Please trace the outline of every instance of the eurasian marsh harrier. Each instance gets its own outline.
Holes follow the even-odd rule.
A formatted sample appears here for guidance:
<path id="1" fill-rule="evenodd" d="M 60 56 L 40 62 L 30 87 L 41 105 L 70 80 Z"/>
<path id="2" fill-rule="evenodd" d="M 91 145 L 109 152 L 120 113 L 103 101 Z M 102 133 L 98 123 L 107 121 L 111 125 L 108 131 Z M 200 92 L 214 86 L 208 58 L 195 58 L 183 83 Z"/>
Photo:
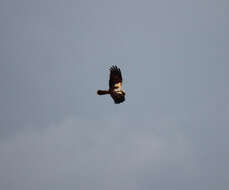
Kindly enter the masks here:
<path id="1" fill-rule="evenodd" d="M 110 95 L 113 99 L 115 104 L 117 104 L 121 103 L 125 101 L 125 93 L 122 89 L 122 79 L 121 70 L 116 66 L 112 66 L 110 69 L 109 89 L 110 90 L 98 90 L 97 93 L 99 95 L 111 94 Z"/>

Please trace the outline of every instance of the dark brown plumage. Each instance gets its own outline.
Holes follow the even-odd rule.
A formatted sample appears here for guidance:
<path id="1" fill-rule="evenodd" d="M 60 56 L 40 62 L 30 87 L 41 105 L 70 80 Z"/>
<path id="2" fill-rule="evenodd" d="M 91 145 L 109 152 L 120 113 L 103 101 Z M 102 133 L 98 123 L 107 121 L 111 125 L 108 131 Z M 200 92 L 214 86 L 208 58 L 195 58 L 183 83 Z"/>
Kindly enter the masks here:
<path id="1" fill-rule="evenodd" d="M 125 93 L 122 89 L 122 79 L 121 70 L 116 66 L 112 66 L 110 69 L 109 89 L 110 90 L 99 90 L 98 89 L 97 94 L 100 95 L 110 94 L 114 101 L 114 103 L 118 104 L 124 102 L 125 100 Z"/>

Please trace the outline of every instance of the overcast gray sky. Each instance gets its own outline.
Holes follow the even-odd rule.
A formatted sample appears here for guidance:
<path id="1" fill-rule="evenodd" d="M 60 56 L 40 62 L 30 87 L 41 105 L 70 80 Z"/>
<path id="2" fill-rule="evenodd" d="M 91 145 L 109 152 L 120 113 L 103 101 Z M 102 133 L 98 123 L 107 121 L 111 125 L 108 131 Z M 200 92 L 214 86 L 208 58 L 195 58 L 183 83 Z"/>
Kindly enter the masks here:
<path id="1" fill-rule="evenodd" d="M 157 0 L 153 1 L 117 0 L 113 1 L 107 0 L 55 0 L 0 0 L 0 7 L 0 144 L 0 190 L 61 190 L 66 189 L 89 190 L 115 190 L 119 189 L 132 190 L 184 190 L 229 190 L 229 88 L 228 84 L 229 78 L 229 0 L 223 0 Z M 96 90 L 108 88 L 109 68 L 112 64 L 121 67 L 124 80 L 124 89 L 126 93 L 126 102 L 116 106 L 110 96 L 102 97 L 96 95 Z"/>

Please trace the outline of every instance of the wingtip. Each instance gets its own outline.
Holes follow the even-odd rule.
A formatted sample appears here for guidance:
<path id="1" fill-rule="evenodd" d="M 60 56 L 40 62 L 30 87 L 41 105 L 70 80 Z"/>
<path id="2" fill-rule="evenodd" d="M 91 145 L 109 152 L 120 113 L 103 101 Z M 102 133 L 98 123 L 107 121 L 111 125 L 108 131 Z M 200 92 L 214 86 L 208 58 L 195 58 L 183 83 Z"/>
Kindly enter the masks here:
<path id="1" fill-rule="evenodd" d="M 110 68 L 110 70 L 114 70 L 117 66 L 116 65 L 112 65 Z"/>
<path id="2" fill-rule="evenodd" d="M 113 65 L 110 67 L 110 71 L 119 71 L 120 72 L 121 71 L 119 67 L 117 65 Z"/>

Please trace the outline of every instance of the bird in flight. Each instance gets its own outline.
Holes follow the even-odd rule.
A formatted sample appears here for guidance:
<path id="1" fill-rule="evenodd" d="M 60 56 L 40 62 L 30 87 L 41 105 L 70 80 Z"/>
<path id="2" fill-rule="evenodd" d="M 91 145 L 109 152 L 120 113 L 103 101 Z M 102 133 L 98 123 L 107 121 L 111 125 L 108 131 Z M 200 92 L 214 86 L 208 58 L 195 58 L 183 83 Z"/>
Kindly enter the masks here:
<path id="1" fill-rule="evenodd" d="M 97 93 L 99 95 L 103 95 L 110 94 L 110 95 L 113 99 L 115 104 L 117 104 L 121 103 L 125 101 L 125 93 L 122 89 L 122 77 L 120 68 L 119 68 L 116 66 L 112 66 L 110 69 L 109 89 L 110 90 L 98 90 Z"/>

